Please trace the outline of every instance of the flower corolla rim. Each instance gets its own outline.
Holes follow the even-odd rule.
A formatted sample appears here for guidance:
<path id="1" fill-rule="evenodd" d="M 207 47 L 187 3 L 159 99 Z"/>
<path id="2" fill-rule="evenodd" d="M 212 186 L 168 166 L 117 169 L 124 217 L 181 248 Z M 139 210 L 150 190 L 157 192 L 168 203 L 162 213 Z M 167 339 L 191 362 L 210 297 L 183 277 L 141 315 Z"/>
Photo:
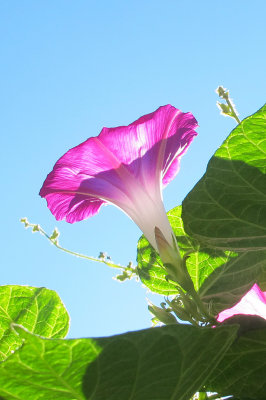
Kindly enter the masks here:
<path id="1" fill-rule="evenodd" d="M 167 241 L 171 243 L 173 235 L 162 201 L 162 187 L 167 185 L 178 173 L 181 158 L 188 148 L 196 133 L 197 121 L 191 113 L 184 113 L 169 104 L 158 108 L 155 112 L 143 116 L 129 125 L 115 128 L 103 128 L 100 134 L 96 137 L 91 137 L 84 142 L 66 152 L 56 163 L 53 169 L 48 175 L 40 191 L 40 195 L 47 200 L 48 207 L 57 220 L 65 220 L 70 223 L 76 222 L 95 215 L 103 204 L 111 203 L 123 210 L 139 227 L 156 250 L 157 248 L 154 232 L 155 225 L 161 230 Z"/>
<path id="2" fill-rule="evenodd" d="M 263 292 L 256 282 L 247 293 L 243 296 L 239 302 L 232 307 L 224 310 L 219 313 L 217 317 L 217 321 L 221 323 L 234 316 L 239 315 L 245 315 L 250 316 L 248 315 L 256 316 L 260 317 L 266 320 L 266 291 Z"/>

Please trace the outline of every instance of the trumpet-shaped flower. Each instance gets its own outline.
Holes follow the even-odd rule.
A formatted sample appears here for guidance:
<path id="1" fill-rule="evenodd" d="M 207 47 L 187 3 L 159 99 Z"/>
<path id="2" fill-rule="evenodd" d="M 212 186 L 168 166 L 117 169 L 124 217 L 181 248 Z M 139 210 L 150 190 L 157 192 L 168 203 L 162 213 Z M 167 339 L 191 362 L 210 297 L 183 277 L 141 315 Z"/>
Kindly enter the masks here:
<path id="1" fill-rule="evenodd" d="M 236 315 L 251 315 L 260 317 L 266 319 L 266 292 L 262 292 L 260 288 L 257 284 L 254 284 L 252 288 L 248 291 L 236 305 L 229 309 L 224 310 L 220 312 L 217 318 L 217 321 L 222 322 L 229 318 L 230 318 Z"/>
<path id="2" fill-rule="evenodd" d="M 197 122 L 191 113 L 184 113 L 170 105 L 159 108 L 154 112 L 144 116 L 129 125 L 115 128 L 103 128 L 99 136 L 90 138 L 67 152 L 57 161 L 52 171 L 47 177 L 40 192 L 41 196 L 46 198 L 48 206 L 58 221 L 63 219 L 71 223 L 90 217 L 97 213 L 103 204 L 112 203 L 121 209 L 137 224 L 154 248 L 158 250 L 154 232 L 156 225 L 169 243 L 173 244 L 173 234 L 162 201 L 162 187 L 168 184 L 177 174 L 181 157 L 185 152 L 196 134 L 195 130 Z"/>

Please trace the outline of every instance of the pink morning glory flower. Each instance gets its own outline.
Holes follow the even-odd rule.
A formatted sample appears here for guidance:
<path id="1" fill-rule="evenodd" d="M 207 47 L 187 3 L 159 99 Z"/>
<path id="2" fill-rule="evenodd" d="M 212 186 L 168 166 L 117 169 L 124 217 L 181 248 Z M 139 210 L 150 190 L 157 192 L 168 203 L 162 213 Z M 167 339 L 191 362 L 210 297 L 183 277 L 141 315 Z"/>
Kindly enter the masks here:
<path id="1" fill-rule="evenodd" d="M 252 288 L 248 291 L 236 305 L 219 313 L 218 318 L 217 316 L 217 321 L 222 322 L 229 318 L 230 318 L 236 315 L 251 315 L 260 317 L 266 319 L 266 292 L 261 291 L 260 287 L 255 283 Z"/>
<path id="2" fill-rule="evenodd" d="M 180 159 L 187 149 L 196 134 L 195 130 L 197 122 L 191 113 L 184 113 L 170 105 L 166 105 L 149 114 L 145 115 L 129 125 L 115 128 L 103 128 L 99 136 L 89 138 L 84 142 L 66 152 L 56 163 L 52 171 L 47 177 L 40 191 L 40 195 L 46 199 L 50 210 L 58 220 L 65 220 L 71 223 L 82 220 L 95 215 L 103 204 L 113 204 L 121 209 L 137 224 L 154 248 L 158 250 L 154 231 L 157 226 L 171 246 L 173 242 L 173 234 L 162 201 L 162 187 L 168 184 L 175 176 L 179 169 Z"/>

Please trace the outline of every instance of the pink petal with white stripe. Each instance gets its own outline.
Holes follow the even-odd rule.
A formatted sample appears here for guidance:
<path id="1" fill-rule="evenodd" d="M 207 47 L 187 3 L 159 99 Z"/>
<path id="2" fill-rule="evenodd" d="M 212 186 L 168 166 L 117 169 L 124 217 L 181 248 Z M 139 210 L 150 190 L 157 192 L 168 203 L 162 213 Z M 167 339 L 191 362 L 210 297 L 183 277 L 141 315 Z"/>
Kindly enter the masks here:
<path id="1" fill-rule="evenodd" d="M 111 203 L 119 207 L 138 225 L 152 245 L 157 249 L 154 233 L 155 225 L 161 230 L 167 240 L 172 243 L 172 231 L 166 215 L 162 201 L 162 185 L 168 184 L 178 172 L 180 159 L 187 149 L 196 134 L 195 130 L 197 122 L 191 113 L 184 113 L 170 105 L 161 107 L 154 112 L 146 115 L 129 125 L 115 128 L 103 128 L 98 137 L 92 137 L 70 150 L 58 160 L 52 171 L 47 177 L 40 192 L 41 196 L 46 198 L 49 208 L 58 220 L 66 219 L 66 221 L 71 223 L 85 219 L 97 213 L 102 204 Z"/>

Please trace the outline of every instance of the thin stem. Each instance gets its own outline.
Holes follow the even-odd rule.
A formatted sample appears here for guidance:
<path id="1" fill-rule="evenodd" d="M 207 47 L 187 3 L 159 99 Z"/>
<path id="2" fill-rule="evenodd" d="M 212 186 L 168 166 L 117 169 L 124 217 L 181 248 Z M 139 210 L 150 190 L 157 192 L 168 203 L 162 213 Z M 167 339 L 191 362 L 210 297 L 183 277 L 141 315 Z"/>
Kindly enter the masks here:
<path id="1" fill-rule="evenodd" d="M 239 125 L 241 122 L 237 115 L 233 105 L 230 100 L 229 96 L 226 96 L 225 99 L 232 113 L 232 115 L 238 123 Z"/>
<path id="2" fill-rule="evenodd" d="M 219 86 L 216 90 L 216 91 L 220 98 L 224 99 L 225 100 L 230 111 L 229 111 L 226 109 L 224 111 L 224 107 L 226 108 L 226 106 L 220 103 L 218 103 L 219 108 L 221 108 L 223 114 L 231 117 L 235 119 L 238 123 L 239 125 L 241 122 L 239 118 L 238 118 L 236 110 L 229 96 L 229 91 L 224 88 L 222 87 L 224 86 Z"/>
<path id="3" fill-rule="evenodd" d="M 103 263 L 110 267 L 115 268 L 122 269 L 126 269 L 126 267 L 118 265 L 114 263 L 106 261 L 107 260 L 100 259 L 93 257 L 89 256 L 79 253 L 69 250 L 61 246 L 54 242 L 48 237 L 48 238 L 50 241 L 52 243 L 59 249 L 70 254 L 78 257 L 81 258 L 96 262 Z"/>
<path id="4" fill-rule="evenodd" d="M 59 245 L 55 237 L 55 239 L 54 239 L 48 235 L 40 225 L 33 224 L 28 222 L 26 219 L 22 219 L 21 222 L 24 223 L 26 228 L 30 226 L 33 230 L 33 232 L 37 232 L 37 231 L 44 236 L 56 247 L 60 250 L 77 257 L 89 260 L 90 261 L 101 263 L 113 268 L 125 270 L 125 271 L 129 271 L 134 274 L 135 273 L 135 269 L 129 266 L 124 266 L 118 265 L 110 261 L 107 261 L 103 258 L 98 258 L 89 256 L 69 250 Z"/>
<path id="5" fill-rule="evenodd" d="M 217 393 L 211 394 L 208 395 L 206 392 L 198 392 L 191 400 L 195 399 L 200 400 L 220 400 L 224 399 L 229 400 L 233 400 L 234 397 L 232 396 L 220 397 L 222 396 Z"/>
<path id="6" fill-rule="evenodd" d="M 214 394 L 207 397 L 208 400 L 213 400 L 224 399 L 224 397 L 222 397 L 218 394 Z M 228 400 L 232 399 L 233 400 L 233 398 L 234 397 L 226 397 L 227 400 Z"/>

